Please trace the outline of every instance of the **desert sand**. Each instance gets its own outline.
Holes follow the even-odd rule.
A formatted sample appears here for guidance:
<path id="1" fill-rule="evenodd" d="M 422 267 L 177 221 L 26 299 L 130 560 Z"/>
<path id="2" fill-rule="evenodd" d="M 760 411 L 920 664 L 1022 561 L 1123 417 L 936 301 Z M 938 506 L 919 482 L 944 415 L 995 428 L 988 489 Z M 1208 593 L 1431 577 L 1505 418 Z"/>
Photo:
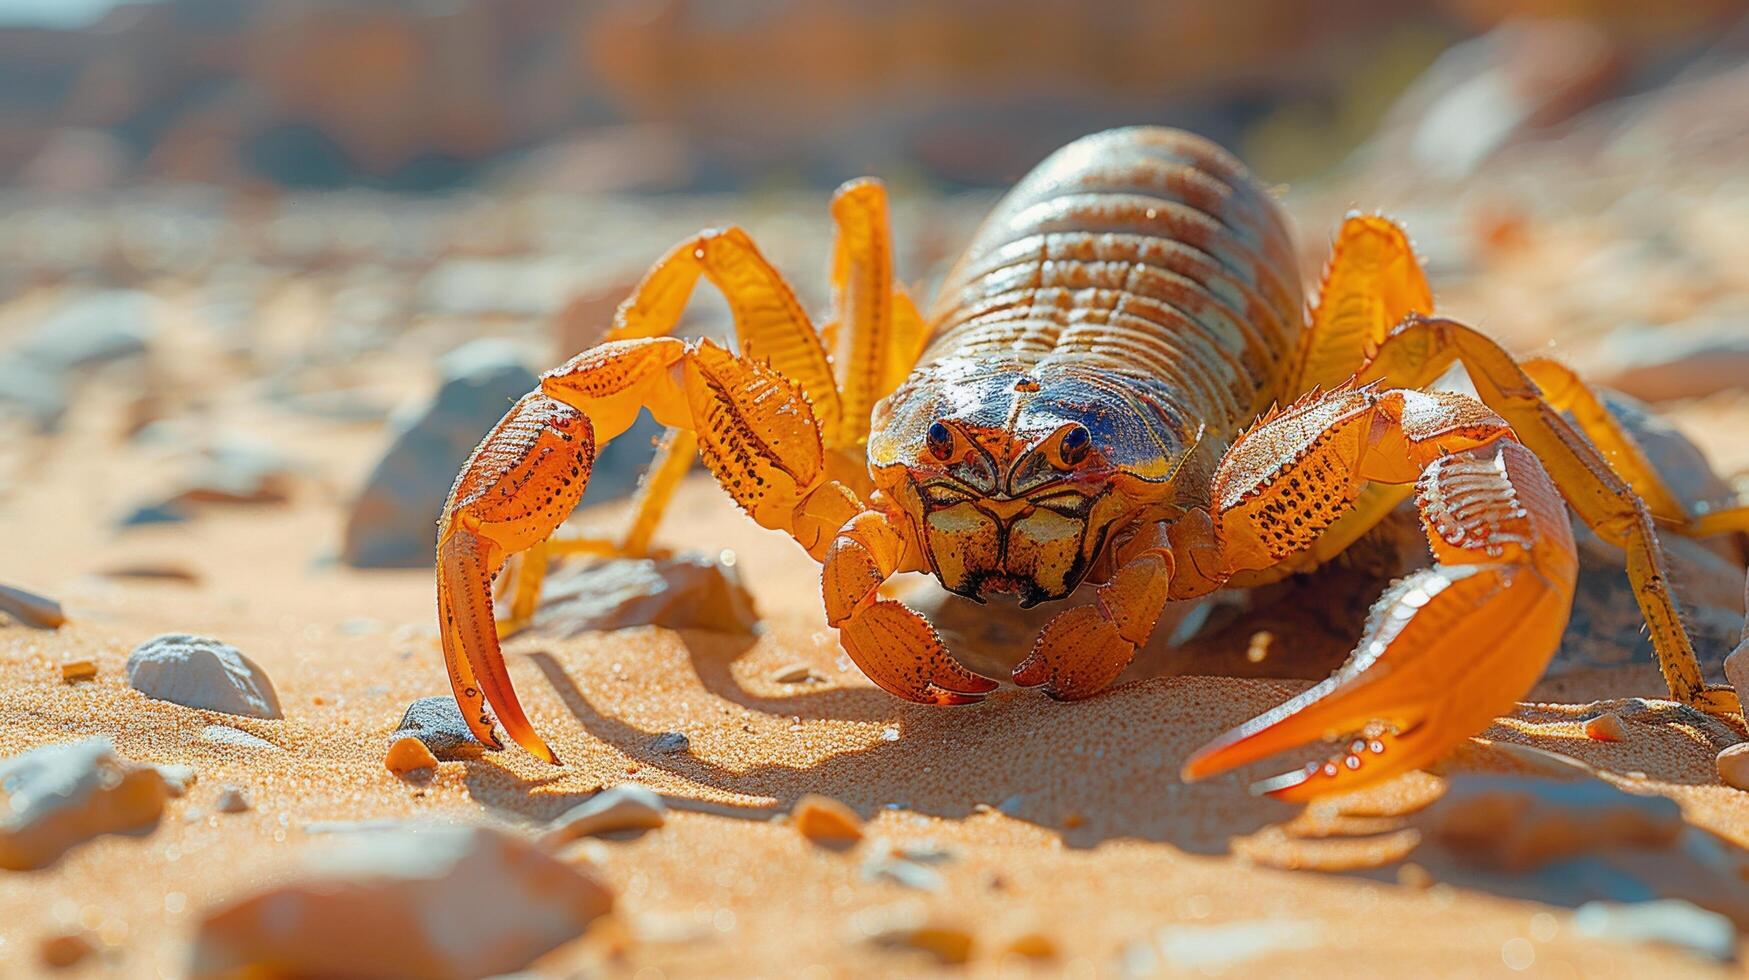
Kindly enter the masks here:
<path id="1" fill-rule="evenodd" d="M 406 779 L 384 766 L 392 730 L 415 698 L 446 694 L 429 568 L 356 570 L 337 560 L 346 509 L 386 443 L 383 413 L 294 409 L 283 393 L 331 393 L 386 407 L 432 391 L 438 354 L 485 333 L 512 339 L 541 368 L 570 353 L 578 332 L 526 311 L 498 315 L 423 296 L 424 313 L 368 344 L 339 334 L 360 288 L 410 281 L 405 268 L 262 257 L 271 288 L 244 294 L 244 341 L 212 324 L 211 296 L 234 267 L 147 270 L 136 277 L 157 303 L 150 357 L 114 364 L 83 384 L 56 432 L 11 428 L 0 442 L 0 581 L 58 599 L 69 621 L 53 630 L 0 621 L 0 756 L 102 735 L 129 761 L 190 767 L 196 781 L 147 832 L 90 839 L 41 871 L 0 871 L 0 976 L 45 971 L 45 941 L 91 945 L 68 975 L 183 976 L 198 927 L 211 910 L 269 885 L 364 824 L 404 821 L 494 825 L 525 839 L 603 788 L 630 782 L 657 792 L 670 810 L 665 825 L 626 839 L 591 838 L 554 845 L 561 862 L 593 870 L 612 892 L 614 911 L 527 967 L 538 976 L 863 976 L 940 971 L 1053 975 L 1488 975 L 1661 976 L 1734 970 L 1734 947 L 1644 939 L 1593 901 L 1687 900 L 1681 919 L 1749 927 L 1749 795 L 1719 782 L 1714 756 L 1740 735 L 1657 700 L 1664 692 L 1643 646 L 1611 658 L 1566 658 L 1527 702 L 1438 766 L 1350 798 L 1300 809 L 1249 794 L 1248 782 L 1304 761 L 1305 755 L 1189 786 L 1176 773 L 1191 749 L 1321 677 L 1348 642 L 1332 609 L 1366 605 L 1370 592 L 1324 600 L 1309 581 L 1288 605 L 1242 612 L 1196 653 L 1151 658 L 1108 694 L 1073 705 L 1010 689 L 977 706 L 945 710 L 904 704 L 877 690 L 848 664 L 822 617 L 815 565 L 792 544 L 752 525 L 705 476 L 686 482 L 657 543 L 732 557 L 761 621 L 752 636 L 644 626 L 567 636 L 540 623 L 507 643 L 509 667 L 533 722 L 566 762 L 553 769 L 512 748 Z M 1647 175 L 1670 172 L 1631 157 L 1591 171 L 1555 206 L 1513 186 L 1551 187 L 1546 159 L 1521 165 L 1542 184 L 1480 180 L 1443 196 L 1360 177 L 1291 195 L 1312 271 L 1337 214 L 1357 202 L 1399 211 L 1427 253 L 1443 310 L 1480 323 L 1518 351 L 1544 348 L 1625 384 L 1646 358 L 1611 347 L 1622 322 L 1658 323 L 1661 338 L 1720 337 L 1713 314 L 1741 327 L 1743 188 L 1727 161 L 1674 193 Z M 603 316 L 628 272 L 687 230 L 730 216 L 744 220 L 817 305 L 826 228 L 822 198 L 750 202 L 598 202 L 573 214 L 624 223 L 614 266 L 589 270 L 608 305 L 581 303 L 570 317 Z M 272 679 L 284 719 L 243 718 L 151 699 L 129 686 L 124 663 L 135 646 L 166 632 L 208 635 L 244 651 Z M 283 488 L 254 503 L 200 503 L 181 521 L 117 528 L 115 519 L 176 479 L 180 450 L 218 432 L 255 438 L 290 460 Z M 1645 392 L 1727 480 L 1749 468 L 1749 396 L 1729 384 Z M 900 265 L 920 279 L 934 269 L 988 200 L 903 202 Z M 1484 808 L 1480 843 L 1439 810 L 1444 796 L 1511 802 L 1496 777 L 1521 776 L 1545 804 L 1577 785 L 1601 804 L 1554 815 Z M 1741 622 L 1741 561 L 1693 588 L 1709 599 L 1701 659 L 1715 676 Z M 454 217 L 458 254 L 514 256 L 538 203 Z M 845 803 L 864 823 L 860 842 L 827 847 L 801 834 L 788 815 L 810 793 Z M 0 309 L 3 336 L 18 337 L 71 288 L 49 283 Z M 585 508 L 575 525 L 614 528 L 625 501 Z M 230 725 L 270 744 L 220 744 L 202 735 L 209 725 Z M 1621 720 L 1615 742 L 1588 736 L 1585 723 L 1605 711 Z M 63 681 L 61 664 L 85 658 L 96 666 L 90 680 Z M 1263 629 L 1273 636 L 1261 663 L 1246 655 Z"/>

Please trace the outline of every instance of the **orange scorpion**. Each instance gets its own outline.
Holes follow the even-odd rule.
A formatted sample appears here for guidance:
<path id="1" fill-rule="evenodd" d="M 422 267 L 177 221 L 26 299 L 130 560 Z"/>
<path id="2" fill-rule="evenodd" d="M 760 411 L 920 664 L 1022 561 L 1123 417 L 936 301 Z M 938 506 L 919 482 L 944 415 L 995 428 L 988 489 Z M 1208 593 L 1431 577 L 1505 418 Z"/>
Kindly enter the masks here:
<path id="1" fill-rule="evenodd" d="M 456 698 L 477 737 L 497 748 L 488 702 L 513 740 L 544 761 L 559 761 L 526 719 L 506 670 L 498 639 L 529 621 L 550 554 L 642 554 L 676 484 L 697 455 L 758 525 L 789 534 L 822 565 L 823 607 L 847 654 L 873 683 L 904 700 L 945 705 L 974 704 L 999 686 L 954 660 L 929 622 L 880 590 L 894 573 L 922 570 L 971 600 L 1011 592 L 1022 606 L 1070 599 L 1085 581 L 1092 595 L 1052 618 L 1012 678 L 1062 700 L 1091 697 L 1116 679 L 1171 603 L 1277 580 L 1331 559 L 1413 494 L 1435 563 L 1396 582 L 1377 601 L 1351 658 L 1329 679 L 1212 741 L 1183 765 L 1186 780 L 1208 776 L 1318 739 L 1336 741 L 1335 753 L 1256 787 L 1290 801 L 1356 788 L 1431 762 L 1511 709 L 1546 669 L 1568 618 L 1578 569 L 1568 505 L 1601 537 L 1620 546 L 1672 698 L 1715 715 L 1741 717 L 1734 692 L 1705 684 L 1671 589 L 1653 522 L 1696 536 L 1749 528 L 1749 507 L 1691 516 L 1584 382 L 1546 358 L 1519 362 L 1474 328 L 1433 315 L 1431 292 L 1404 231 L 1384 217 L 1353 215 L 1342 225 L 1309 313 L 1284 213 L 1231 155 L 1194 134 L 1143 126 L 1090 135 L 1054 153 L 1005 196 L 948 275 L 927 318 L 895 282 L 884 188 L 869 178 L 848 183 L 834 195 L 833 317 L 819 329 L 743 230 L 704 231 L 668 252 L 620 307 L 606 340 L 546 375 L 479 444 L 455 482 L 439 527 L 437 580 L 442 645 Z M 625 533 L 616 540 L 552 538 L 582 496 L 597 447 L 626 430 L 644 408 L 669 429 Z M 733 313 L 737 348 L 669 336 L 701 275 L 723 292 Z M 525 551 L 505 622 L 495 620 L 492 581 L 511 555 Z M 1431 387 L 1456 363 L 1468 371 L 1476 397 Z"/>

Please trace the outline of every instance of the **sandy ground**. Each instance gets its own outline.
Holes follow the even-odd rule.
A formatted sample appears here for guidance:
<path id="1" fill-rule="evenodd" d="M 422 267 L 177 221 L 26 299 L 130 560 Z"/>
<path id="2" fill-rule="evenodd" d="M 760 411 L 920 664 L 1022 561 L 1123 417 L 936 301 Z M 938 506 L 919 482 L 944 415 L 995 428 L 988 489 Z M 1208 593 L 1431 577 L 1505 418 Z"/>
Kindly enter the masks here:
<path id="1" fill-rule="evenodd" d="M 56 632 L 0 627 L 0 756 L 85 735 L 107 734 L 133 760 L 193 765 L 200 782 L 145 838 L 108 837 L 76 849 L 48 872 L 0 874 L 0 975 L 33 973 L 38 937 L 84 927 L 104 950 L 78 970 L 127 976 L 179 975 L 200 909 L 284 869 L 300 848 L 323 845 L 317 822 L 425 818 L 533 825 L 603 786 L 630 780 L 655 788 L 680 812 L 643 838 L 577 846 L 567 858 L 594 861 L 619 894 L 619 914 L 535 965 L 541 975 L 863 975 L 943 969 L 925 954 L 874 947 L 865 935 L 896 915 L 923 915 L 974 935 L 973 972 L 1112 973 L 1125 965 L 1125 949 L 1165 925 L 1257 922 L 1291 941 L 1234 967 L 1236 973 L 1472 975 L 1531 965 L 1541 975 L 1663 975 L 1706 967 L 1674 948 L 1606 943 L 1574 934 L 1568 909 L 1472 887 L 1398 885 L 1398 867 L 1413 841 L 1391 819 L 1438 794 L 1439 777 L 1415 775 L 1366 796 L 1358 811 L 1386 815 L 1337 833 L 1287 806 L 1248 795 L 1239 776 L 1186 787 L 1175 774 L 1192 747 L 1299 688 L 1294 681 L 1154 677 L 1073 706 L 1012 690 L 970 709 L 930 709 L 898 703 L 849 669 L 823 625 L 810 562 L 743 519 L 711 484 L 693 478 L 662 535 L 670 544 L 734 548 L 766 623 L 757 639 L 642 628 L 563 641 L 528 635 L 510 643 L 512 671 L 533 720 L 569 764 L 554 771 L 515 750 L 442 766 L 430 784 L 407 783 L 383 769 L 384 740 L 410 699 L 445 692 L 429 572 L 354 572 L 324 558 L 336 536 L 336 488 L 356 479 L 380 438 L 373 427 L 259 418 L 318 474 L 284 507 L 214 509 L 190 524 L 114 534 L 92 519 L 130 500 L 144 461 L 110 436 L 119 406 L 101 395 L 83 400 L 64 434 L 34 459 L 4 508 L 0 576 L 61 597 L 73 622 Z M 1627 743 L 1590 742 L 1570 712 L 1527 710 L 1488 735 L 1574 754 L 1636 789 L 1673 796 L 1694 824 L 1749 845 L 1749 797 L 1714 783 L 1711 747 L 1692 729 L 1634 724 Z M 122 664 L 133 645 L 161 631 L 198 631 L 232 642 L 267 668 L 285 708 L 285 721 L 244 720 L 149 700 L 127 686 Z M 861 878 L 862 853 L 823 850 L 774 817 L 807 792 L 838 797 L 870 818 L 870 835 L 950 848 L 936 893 Z M 257 734 L 287 751 L 221 749 L 197 738 L 202 725 L 223 721 Z M 132 562 L 184 567 L 195 585 L 105 578 L 101 570 Z M 1028 932 L 1050 937 L 1059 958 L 1038 966 L 1002 951 Z M 55 664 L 74 655 L 98 662 L 96 682 L 62 686 Z M 777 668 L 801 660 L 827 680 L 800 688 L 770 680 Z M 219 815 L 212 804 L 222 784 L 244 787 L 255 809 Z M 1447 770 L 1512 768 L 1480 742 Z M 685 731 L 691 753 L 660 756 L 648 744 L 660 731 Z M 613 523 L 613 506 L 580 514 L 579 523 Z M 1281 870 L 1277 866 L 1354 866 L 1349 871 Z"/>

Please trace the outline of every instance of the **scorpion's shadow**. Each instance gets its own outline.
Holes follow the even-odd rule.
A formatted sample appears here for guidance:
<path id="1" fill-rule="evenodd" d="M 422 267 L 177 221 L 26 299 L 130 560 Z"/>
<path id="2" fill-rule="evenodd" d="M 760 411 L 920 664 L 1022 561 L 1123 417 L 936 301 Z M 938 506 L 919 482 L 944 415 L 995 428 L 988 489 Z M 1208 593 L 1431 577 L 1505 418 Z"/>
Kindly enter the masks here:
<path id="1" fill-rule="evenodd" d="M 673 792 L 666 794 L 671 806 L 763 820 L 811 792 L 832 796 L 868 815 L 888 806 L 951 819 L 975 818 L 988 807 L 1058 833 L 1068 846 L 1089 847 L 1114 838 L 1160 841 L 1191 853 L 1226 854 L 1229 839 L 1290 817 L 1294 808 L 1252 795 L 1236 777 L 1187 786 L 1177 776 L 1186 755 L 1246 711 L 1264 709 L 1298 688 L 1297 684 L 1237 679 L 1156 678 L 1129 684 L 1089 701 L 1061 705 L 1030 691 L 1002 691 L 980 705 L 949 709 L 908 704 L 867 686 L 818 688 L 779 698 L 752 694 L 734 679 L 730 666 L 752 645 L 750 640 L 683 631 L 689 657 L 706 692 L 751 711 L 752 764 L 737 769 L 691 753 L 663 754 L 652 746 L 654 735 L 603 710 L 554 653 L 539 650 L 528 654 L 588 736 L 608 743 L 642 767 L 665 770 L 691 783 L 718 791 L 772 799 L 775 804 L 736 806 Z M 469 784 L 476 798 L 526 817 L 549 819 L 583 796 L 538 792 L 492 761 L 471 765 Z M 779 746 L 763 752 L 759 740 L 804 741 L 806 730 L 791 732 L 792 717 L 812 725 L 854 722 L 871 737 L 802 765 L 770 760 L 773 756 L 796 755 Z"/>

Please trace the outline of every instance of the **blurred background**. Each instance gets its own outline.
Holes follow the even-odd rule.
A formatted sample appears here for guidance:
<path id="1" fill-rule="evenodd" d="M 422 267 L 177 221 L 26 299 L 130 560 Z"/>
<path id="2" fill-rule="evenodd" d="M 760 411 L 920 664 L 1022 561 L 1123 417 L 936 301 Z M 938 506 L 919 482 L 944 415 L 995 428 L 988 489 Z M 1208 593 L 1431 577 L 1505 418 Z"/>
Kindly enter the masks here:
<path id="1" fill-rule="evenodd" d="M 1116 3 L 1096 0 L 748 0 L 744 2 L 517 0 L 0 0 L 0 506 L 59 454 L 99 445 L 129 476 L 79 490 L 81 510 L 106 532 L 185 522 L 216 506 L 340 505 L 345 529 L 311 545 L 317 556 L 365 566 L 426 564 L 436 507 L 465 452 L 536 372 L 594 341 L 637 276 L 672 242 L 702 226 L 742 223 L 815 307 L 826 302 L 827 194 L 841 179 L 874 173 L 894 188 L 900 273 L 925 292 L 1001 189 L 1064 141 L 1112 125 L 1159 122 L 1196 130 L 1232 148 L 1285 195 L 1313 273 L 1344 210 L 1386 210 L 1406 223 L 1424 254 L 1445 310 L 1482 324 L 1520 350 L 1550 345 L 1596 377 L 1670 409 L 1730 479 L 1749 468 L 1736 386 L 1749 372 L 1749 19 L 1735 0 L 1369 0 Z M 649 440 L 631 437 L 600 469 L 591 500 L 625 493 Z M 725 312 L 713 296 L 698 301 L 688 329 L 720 331 Z"/>

